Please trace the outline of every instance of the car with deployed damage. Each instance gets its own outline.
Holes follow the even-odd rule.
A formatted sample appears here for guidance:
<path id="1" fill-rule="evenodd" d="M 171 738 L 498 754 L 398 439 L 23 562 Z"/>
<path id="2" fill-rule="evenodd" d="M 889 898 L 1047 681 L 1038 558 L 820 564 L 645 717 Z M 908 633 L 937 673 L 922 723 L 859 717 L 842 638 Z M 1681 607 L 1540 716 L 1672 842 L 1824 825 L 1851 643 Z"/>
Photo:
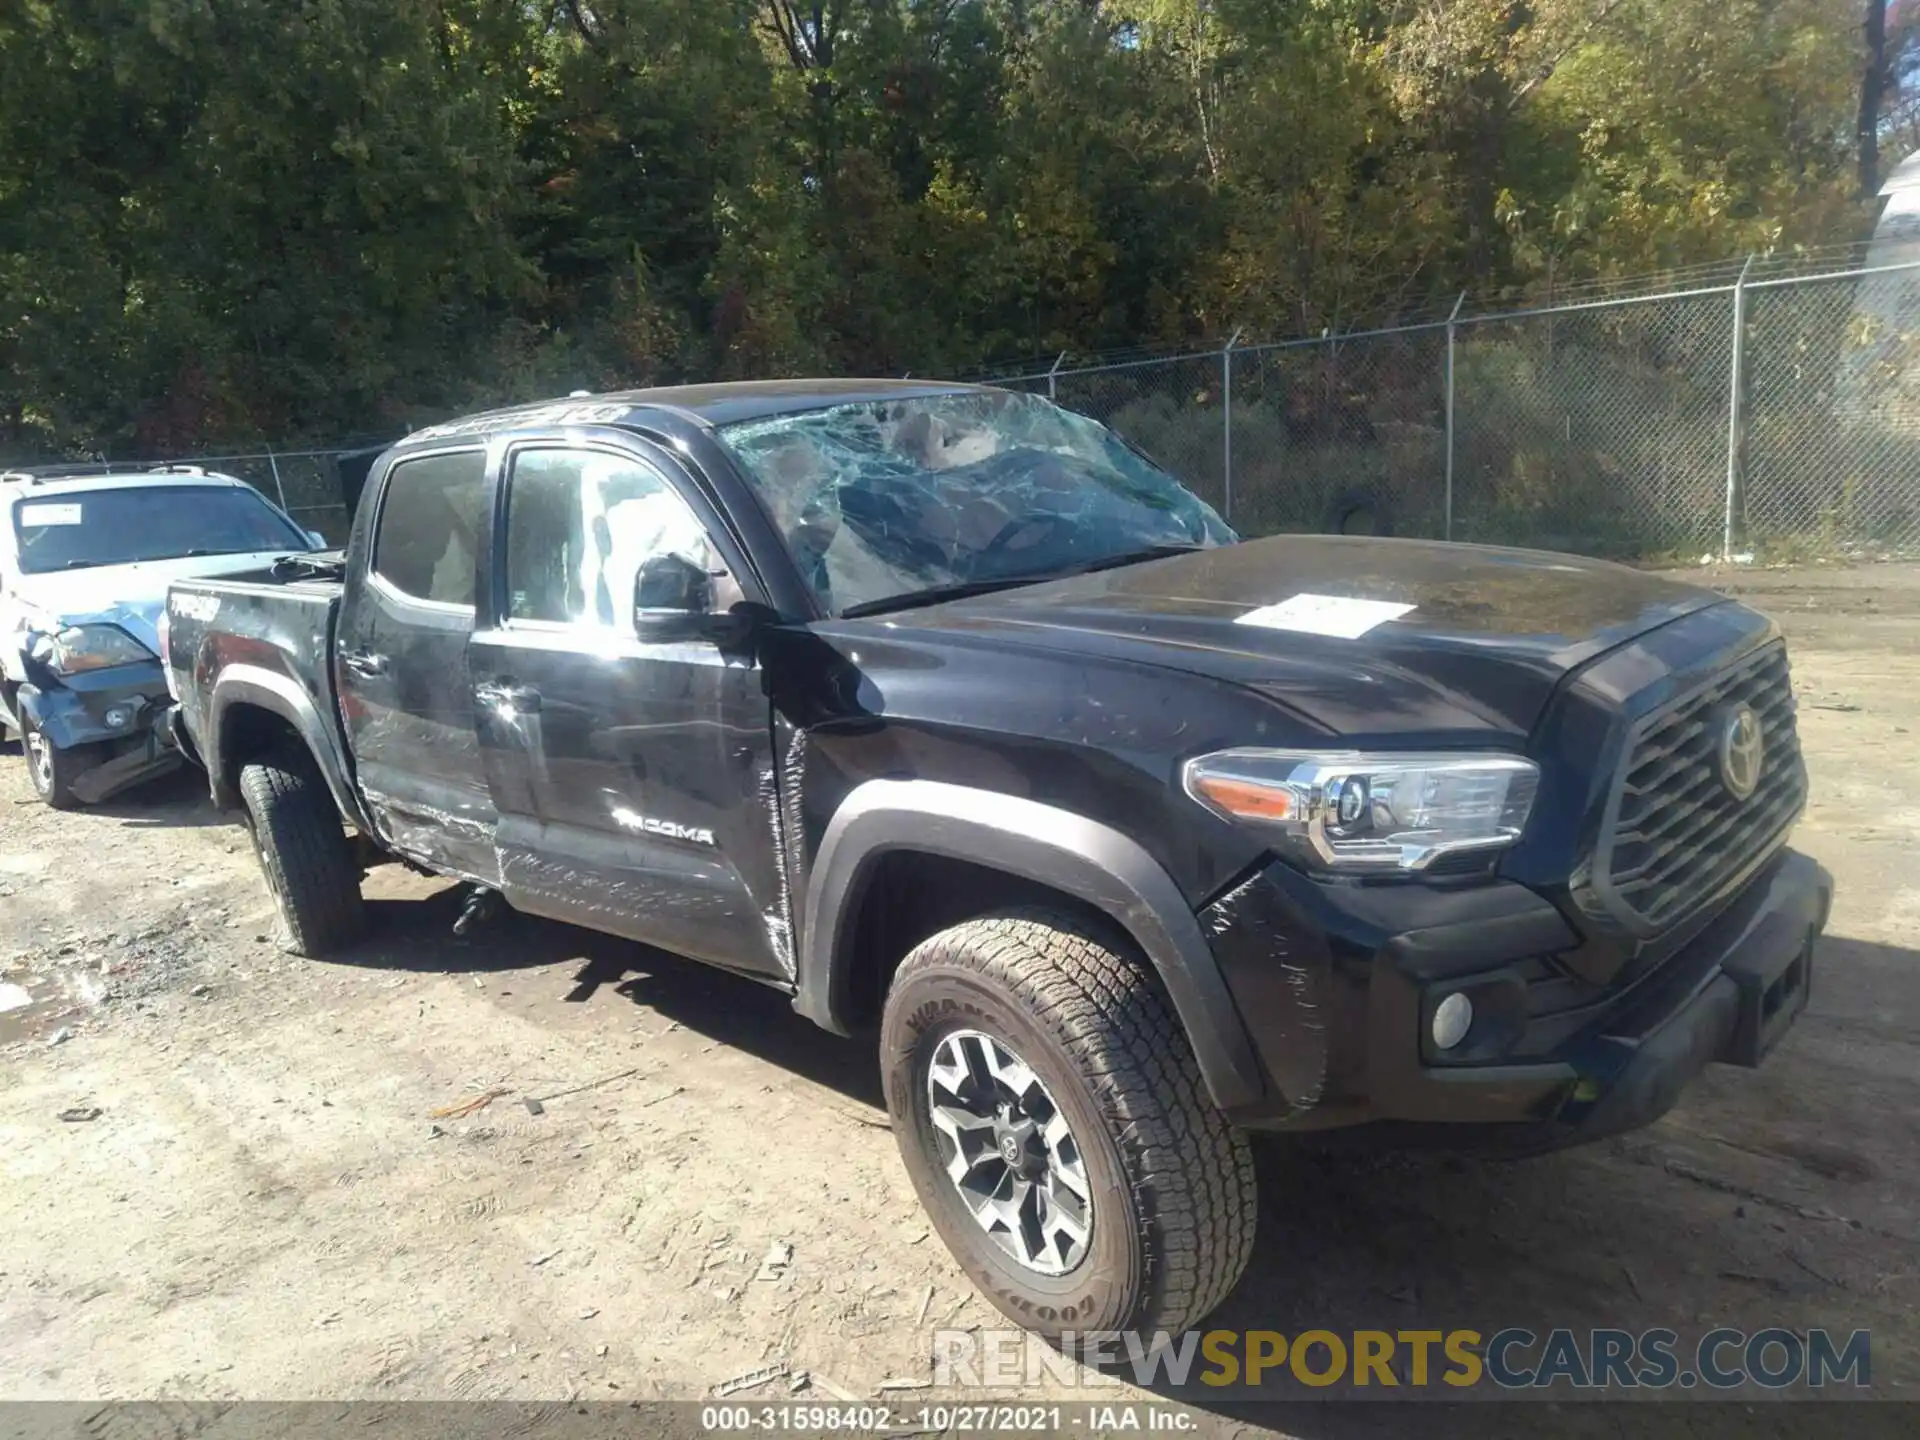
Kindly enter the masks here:
<path id="1" fill-rule="evenodd" d="M 1529 1153 L 1646 1125 L 1711 1061 L 1756 1066 L 1806 1005 L 1831 879 L 1785 843 L 1807 795 L 1784 645 L 1768 618 L 1720 595 L 1622 567 L 1555 554 L 1382 538 L 1236 535 L 1209 505 L 1107 429 L 1034 396 L 932 382 L 790 381 L 633 391 L 492 412 L 412 434 L 375 464 L 343 555 L 172 587 L 168 652 L 184 743 L 204 761 L 214 799 L 246 816 L 289 949 L 318 957 L 358 939 L 365 867 L 396 857 L 525 911 L 649 943 L 775 987 L 813 1024 L 874 1041 L 903 1162 L 942 1239 L 1001 1311 L 1047 1336 L 1191 1326 L 1230 1292 L 1249 1256 L 1257 1213 L 1250 1130 L 1343 1131 L 1360 1140 Z"/>
<path id="2" fill-rule="evenodd" d="M 0 475 L 0 728 L 19 734 L 35 792 L 56 809 L 96 802 L 177 767 L 181 760 L 163 718 L 170 706 L 158 635 L 168 585 L 177 578 L 257 568 L 277 555 L 310 551 L 325 544 L 241 480 L 186 465 L 131 471 L 88 465 L 63 465 Z"/>

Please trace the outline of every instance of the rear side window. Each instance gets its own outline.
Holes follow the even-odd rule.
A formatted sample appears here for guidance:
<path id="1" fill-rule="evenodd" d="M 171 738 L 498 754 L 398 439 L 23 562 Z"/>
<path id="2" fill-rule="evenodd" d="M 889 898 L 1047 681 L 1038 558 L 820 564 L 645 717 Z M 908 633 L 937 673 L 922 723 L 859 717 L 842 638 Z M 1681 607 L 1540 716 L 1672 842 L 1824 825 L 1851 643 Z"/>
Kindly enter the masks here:
<path id="1" fill-rule="evenodd" d="M 401 593 L 419 600 L 472 608 L 481 519 L 485 501 L 485 452 L 470 451 L 402 461 L 392 469 L 380 506 L 371 562 L 372 571 Z"/>

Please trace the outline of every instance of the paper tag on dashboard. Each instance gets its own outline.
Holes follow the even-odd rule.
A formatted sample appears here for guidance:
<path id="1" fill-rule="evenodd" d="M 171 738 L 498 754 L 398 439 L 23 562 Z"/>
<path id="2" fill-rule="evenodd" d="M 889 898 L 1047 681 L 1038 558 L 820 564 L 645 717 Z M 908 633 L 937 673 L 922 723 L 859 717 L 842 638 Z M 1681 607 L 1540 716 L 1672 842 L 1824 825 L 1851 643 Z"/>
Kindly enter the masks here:
<path id="1" fill-rule="evenodd" d="M 1417 608 L 1412 604 L 1306 593 L 1301 593 L 1281 602 L 1251 610 L 1237 617 L 1235 623 L 1347 639 L 1359 638 L 1380 624 L 1400 618 Z"/>
<path id="2" fill-rule="evenodd" d="M 82 524 L 83 508 L 80 503 L 62 503 L 40 502 L 20 504 L 17 511 L 17 523 L 23 527 L 70 526 Z"/>

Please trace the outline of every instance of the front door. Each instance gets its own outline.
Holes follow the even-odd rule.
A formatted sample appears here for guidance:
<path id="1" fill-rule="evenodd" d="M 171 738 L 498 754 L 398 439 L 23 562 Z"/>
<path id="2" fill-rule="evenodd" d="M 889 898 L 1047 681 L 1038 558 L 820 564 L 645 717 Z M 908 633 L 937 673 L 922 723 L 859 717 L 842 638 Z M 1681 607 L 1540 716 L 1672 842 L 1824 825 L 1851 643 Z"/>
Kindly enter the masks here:
<path id="1" fill-rule="evenodd" d="M 641 643 L 632 625 L 634 578 L 643 559 L 668 552 L 683 555 L 710 571 L 721 607 L 740 594 L 726 541 L 678 462 L 640 441 L 598 448 L 561 442 L 521 444 L 507 454 L 502 539 L 493 596 L 496 623 L 474 636 L 470 652 L 475 714 L 498 812 L 503 892 L 517 909 L 579 923 L 739 970 L 790 979 L 789 918 L 780 865 L 769 703 L 756 665 L 709 642 Z"/>
<path id="2" fill-rule="evenodd" d="M 335 643 L 336 685 L 362 792 L 379 835 L 391 848 L 439 870 L 490 885 L 498 884 L 493 801 L 474 730 L 466 647 L 474 627 L 477 561 L 488 535 L 485 451 L 471 448 L 402 458 L 383 478 L 372 523 L 368 568 L 363 584 L 349 585 Z"/>

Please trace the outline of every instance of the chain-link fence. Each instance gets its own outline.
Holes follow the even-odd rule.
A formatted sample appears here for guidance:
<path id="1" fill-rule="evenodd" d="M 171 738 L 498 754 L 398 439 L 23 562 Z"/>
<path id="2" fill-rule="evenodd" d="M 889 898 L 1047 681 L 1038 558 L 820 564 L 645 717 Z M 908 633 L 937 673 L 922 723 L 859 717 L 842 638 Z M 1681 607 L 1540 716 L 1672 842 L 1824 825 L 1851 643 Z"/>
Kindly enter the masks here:
<path id="1" fill-rule="evenodd" d="M 1168 466 L 1247 534 L 1362 530 L 1548 548 L 1624 558 L 1676 559 L 1750 552 L 1783 557 L 1920 554 L 1920 236 L 1898 235 L 1843 254 L 1741 260 L 1703 267 L 1638 287 L 1599 284 L 1539 308 L 1472 307 L 1464 296 L 1445 318 L 1360 333 L 1268 342 L 1233 340 L 1213 351 L 1050 367 L 988 379 L 1045 395 L 1107 423 Z M 373 447 L 189 457 L 193 463 L 244 478 L 334 544 L 343 541 Z"/>
<path id="2" fill-rule="evenodd" d="M 1741 427 L 1741 484 L 1736 493 L 1735 536 L 1751 545 L 1820 552 L 1860 548 L 1910 552 L 1920 548 L 1920 272 L 1904 266 L 1787 282 L 1759 281 L 1744 295 L 1748 412 Z"/>
<path id="3" fill-rule="evenodd" d="M 1708 266 L 1637 294 L 1591 291 L 1554 306 L 1486 312 L 1459 303 L 1447 318 L 1370 332 L 1275 343 L 1232 343 L 1207 353 L 1068 366 L 996 378 L 996 383 L 1045 394 L 1108 423 L 1183 477 L 1246 534 L 1361 529 L 1651 559 L 1757 552 L 1789 556 L 1920 554 L 1920 241 L 1851 252 L 1841 263 L 1805 256 Z"/>
<path id="4" fill-rule="evenodd" d="M 320 534 L 331 544 L 343 544 L 352 518 L 341 467 L 352 465 L 353 452 L 327 451 L 299 451 L 197 456 L 169 463 L 189 464 L 242 479 L 287 511 L 302 527 Z"/>

